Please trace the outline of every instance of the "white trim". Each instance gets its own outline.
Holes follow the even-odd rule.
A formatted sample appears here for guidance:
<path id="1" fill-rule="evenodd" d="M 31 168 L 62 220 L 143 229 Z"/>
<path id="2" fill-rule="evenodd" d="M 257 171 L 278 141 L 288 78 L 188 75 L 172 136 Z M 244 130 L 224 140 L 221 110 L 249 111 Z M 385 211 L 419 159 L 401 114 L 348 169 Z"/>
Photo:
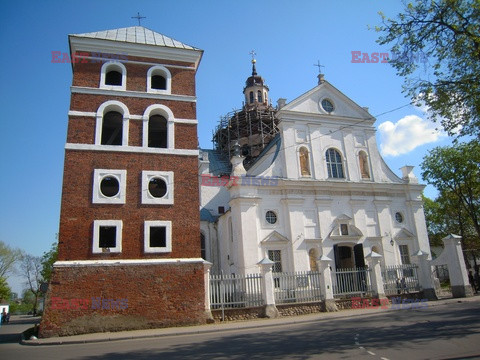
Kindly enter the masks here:
<path id="1" fill-rule="evenodd" d="M 97 113 L 95 112 L 89 112 L 70 110 L 68 113 L 69 116 L 91 117 L 96 117 Z M 190 119 L 175 118 L 172 120 L 176 123 L 187 124 L 195 125 L 199 123 L 197 119 Z M 130 115 L 128 120 L 144 120 L 144 115 Z"/>
<path id="2" fill-rule="evenodd" d="M 143 135 L 142 146 L 148 149 L 148 124 L 150 116 L 155 115 L 160 115 L 166 118 L 167 122 L 167 149 L 175 149 L 175 134 L 174 117 L 173 113 L 167 106 L 159 104 L 154 104 L 147 107 L 144 113 L 143 118 Z"/>
<path id="3" fill-rule="evenodd" d="M 172 251 L 172 236 L 171 232 L 172 222 L 170 221 L 145 221 L 144 226 L 144 253 L 166 253 Z M 161 247 L 153 248 L 155 247 L 150 247 L 149 243 L 150 235 L 150 227 L 166 227 L 166 247 Z"/>
<path id="4" fill-rule="evenodd" d="M 164 154 L 169 155 L 194 156 L 199 156 L 199 149 L 176 149 L 154 148 L 131 146 L 126 146 L 104 145 L 85 144 L 71 143 L 66 143 L 65 148 L 67 150 L 99 151 L 125 152 L 138 153 Z"/>
<path id="5" fill-rule="evenodd" d="M 101 169 L 94 169 L 93 190 L 92 203 L 113 204 L 125 204 L 126 200 L 126 184 L 127 170 Z M 108 197 L 104 195 L 101 191 L 100 186 L 102 179 L 108 176 L 111 176 L 117 179 L 119 183 L 119 190 L 118 194 L 112 197 Z"/>
<path id="6" fill-rule="evenodd" d="M 174 205 L 174 171 L 142 171 L 142 186 L 141 190 L 142 196 L 142 204 L 167 205 Z M 165 195 L 161 198 L 156 198 L 151 195 L 148 188 L 149 187 L 149 183 L 152 178 L 159 178 L 165 181 L 167 187 L 167 191 Z"/>
<path id="7" fill-rule="evenodd" d="M 94 112 L 89 112 L 77 111 L 71 110 L 68 112 L 68 116 L 74 116 L 91 117 L 96 117 L 96 113 Z"/>
<path id="8" fill-rule="evenodd" d="M 168 259 L 136 259 L 94 260 L 84 260 L 62 261 L 56 261 L 53 266 L 57 268 L 60 267 L 73 267 L 96 266 L 114 266 L 137 265 L 154 265 L 171 264 L 176 265 L 196 263 L 205 263 L 205 260 L 201 258 L 172 258 Z"/>
<path id="9" fill-rule="evenodd" d="M 99 230 L 100 226 L 115 226 L 117 230 L 116 231 L 116 246 L 112 248 L 108 248 L 107 253 L 122 253 L 122 236 L 123 224 L 122 220 L 94 220 L 93 233 L 93 238 L 92 253 L 98 254 L 104 253 L 104 248 L 100 248 L 99 243 Z"/>
<path id="10" fill-rule="evenodd" d="M 119 96 L 141 98 L 148 98 L 160 100 L 171 100 L 189 102 L 196 102 L 196 96 L 183 95 L 165 94 L 159 94 L 149 93 L 137 91 L 130 91 L 126 90 L 124 91 L 93 88 L 75 86 L 71 86 L 71 93 L 87 94 L 100 95 L 115 96 Z"/>
<path id="11" fill-rule="evenodd" d="M 194 70 L 196 70 L 203 54 L 203 50 L 197 49 L 183 49 L 160 46 L 154 46 L 147 44 L 135 44 L 127 42 L 112 41 L 108 40 L 76 37 L 75 35 L 70 35 L 69 40 L 71 49 L 71 53 L 86 51 L 102 53 L 116 53 L 123 52 L 128 54 L 128 56 L 137 56 L 143 58 L 159 59 L 164 61 L 169 60 L 191 63 L 195 64 Z"/>
<path id="12" fill-rule="evenodd" d="M 110 111 L 118 111 L 123 114 L 122 133 L 122 146 L 128 145 L 129 126 L 129 122 L 130 114 L 128 109 L 126 105 L 119 101 L 114 100 L 110 100 L 101 104 L 98 109 L 96 115 L 95 143 L 95 145 L 104 146 L 110 146 L 117 147 L 120 145 L 101 145 L 103 121 L 104 114 Z"/>
<path id="13" fill-rule="evenodd" d="M 169 70 L 165 67 L 160 65 L 157 65 L 150 68 L 147 73 L 147 93 L 166 94 L 171 94 L 171 74 Z M 160 75 L 164 77 L 166 81 L 166 89 L 155 89 L 151 88 L 151 77 L 155 75 Z"/>
<path id="14" fill-rule="evenodd" d="M 103 89 L 112 90 L 117 90 L 126 91 L 127 72 L 126 68 L 121 62 L 115 61 L 108 61 L 103 64 L 101 68 L 100 84 L 99 88 Z M 107 85 L 105 82 L 106 78 L 106 74 L 110 68 L 114 68 L 119 69 L 122 74 L 122 85 Z"/>

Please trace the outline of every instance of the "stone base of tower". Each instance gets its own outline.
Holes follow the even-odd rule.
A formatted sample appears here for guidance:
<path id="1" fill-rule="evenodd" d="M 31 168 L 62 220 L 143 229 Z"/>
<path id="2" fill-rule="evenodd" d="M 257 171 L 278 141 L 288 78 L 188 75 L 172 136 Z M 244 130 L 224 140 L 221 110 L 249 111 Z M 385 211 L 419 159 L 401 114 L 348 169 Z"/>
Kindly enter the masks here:
<path id="1" fill-rule="evenodd" d="M 199 324 L 206 323 L 204 270 L 203 259 L 179 259 L 157 260 L 147 260 L 68 261 L 56 262 L 45 301 L 45 309 L 39 332 L 39 337 L 64 336 L 87 333 L 129 330 Z"/>

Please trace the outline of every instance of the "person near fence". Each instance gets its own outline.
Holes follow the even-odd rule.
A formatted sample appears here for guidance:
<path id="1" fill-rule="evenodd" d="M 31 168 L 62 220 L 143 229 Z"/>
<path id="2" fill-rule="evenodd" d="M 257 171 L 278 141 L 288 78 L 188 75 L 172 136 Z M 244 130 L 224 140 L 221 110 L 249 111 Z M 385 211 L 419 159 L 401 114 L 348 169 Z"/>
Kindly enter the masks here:
<path id="1" fill-rule="evenodd" d="M 401 282 L 401 286 L 403 294 L 408 293 L 408 291 L 405 277 L 402 277 Z"/>
<path id="2" fill-rule="evenodd" d="M 478 266 L 474 276 L 474 284 L 475 292 L 477 293 L 480 289 L 480 276 Z"/>

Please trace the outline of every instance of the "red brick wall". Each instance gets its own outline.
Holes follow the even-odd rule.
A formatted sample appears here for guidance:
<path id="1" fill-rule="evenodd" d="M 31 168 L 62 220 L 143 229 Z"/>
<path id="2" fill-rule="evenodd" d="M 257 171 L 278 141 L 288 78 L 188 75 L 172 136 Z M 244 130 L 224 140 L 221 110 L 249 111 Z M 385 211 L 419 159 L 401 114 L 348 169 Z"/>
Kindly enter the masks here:
<path id="1" fill-rule="evenodd" d="M 139 258 L 171 258 L 200 257 L 198 166 L 197 156 L 189 156 L 144 154 L 117 152 L 80 151 L 66 150 L 59 238 L 59 260 L 77 260 L 81 259 L 118 258 L 130 259 Z M 92 204 L 93 182 L 93 169 L 127 169 L 126 204 Z M 164 171 L 174 171 L 174 205 L 146 205 L 141 203 L 141 170 Z M 118 254 L 110 253 L 92 254 L 93 222 L 93 220 L 123 220 L 122 245 L 122 252 Z M 172 252 L 163 254 L 143 254 L 144 220 L 172 220 Z"/>
<path id="2" fill-rule="evenodd" d="M 46 298 L 45 310 L 40 327 L 40 336 L 45 337 L 80 334 L 84 333 L 127 330 L 205 323 L 204 285 L 203 264 L 199 263 L 186 264 L 128 265 L 104 266 L 92 266 L 61 268 L 55 268 Z M 106 299 L 127 299 L 128 308 L 124 309 L 93 309 L 91 299 L 100 297 Z M 86 306 L 80 307 L 78 301 L 72 299 L 86 299 Z M 53 296 L 55 301 L 58 306 L 52 306 Z"/>
<path id="3" fill-rule="evenodd" d="M 171 93 L 175 94 L 195 96 L 195 70 L 178 68 L 168 66 L 168 64 L 192 67 L 192 64 L 183 63 L 168 61 L 158 60 L 158 62 L 166 67 L 170 71 L 172 79 L 172 84 Z M 93 63 L 91 61 L 87 63 L 76 63 L 74 69 L 73 86 L 99 88 L 100 84 L 100 78 L 102 63 Z M 149 69 L 155 65 L 128 63 L 124 63 L 127 71 L 127 76 L 126 89 L 130 91 L 147 91 L 147 73 Z M 130 59 L 140 61 L 147 61 L 152 63 L 152 59 L 148 59 L 134 58 L 130 57 Z"/>

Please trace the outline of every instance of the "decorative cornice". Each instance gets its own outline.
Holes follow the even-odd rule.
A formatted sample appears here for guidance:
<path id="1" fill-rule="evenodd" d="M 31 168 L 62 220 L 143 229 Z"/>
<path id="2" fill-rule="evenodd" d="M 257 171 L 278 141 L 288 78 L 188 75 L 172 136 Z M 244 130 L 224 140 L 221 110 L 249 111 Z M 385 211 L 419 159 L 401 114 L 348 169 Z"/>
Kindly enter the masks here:
<path id="1" fill-rule="evenodd" d="M 202 263 L 202 264 L 206 261 L 201 258 L 174 258 L 170 259 L 126 259 L 104 260 L 83 260 L 61 261 L 56 261 L 53 266 L 56 268 L 63 267 L 79 267 L 102 266 L 114 266 L 137 265 L 162 265 L 166 264 L 171 265 L 177 265 L 197 263 Z"/>
<path id="2" fill-rule="evenodd" d="M 65 148 L 67 150 L 93 151 L 116 152 L 140 153 L 155 154 L 175 155 L 188 156 L 199 156 L 199 149 L 178 149 L 158 148 L 127 146 L 101 145 L 90 144 L 86 144 L 66 143 Z"/>
<path id="3" fill-rule="evenodd" d="M 85 87 L 71 86 L 71 93 L 85 94 L 98 95 L 115 96 L 124 97 L 147 98 L 161 100 L 168 100 L 188 102 L 196 102 L 196 97 L 187 95 L 163 94 L 152 93 L 136 91 L 124 90 L 116 90 L 104 89 Z"/>

